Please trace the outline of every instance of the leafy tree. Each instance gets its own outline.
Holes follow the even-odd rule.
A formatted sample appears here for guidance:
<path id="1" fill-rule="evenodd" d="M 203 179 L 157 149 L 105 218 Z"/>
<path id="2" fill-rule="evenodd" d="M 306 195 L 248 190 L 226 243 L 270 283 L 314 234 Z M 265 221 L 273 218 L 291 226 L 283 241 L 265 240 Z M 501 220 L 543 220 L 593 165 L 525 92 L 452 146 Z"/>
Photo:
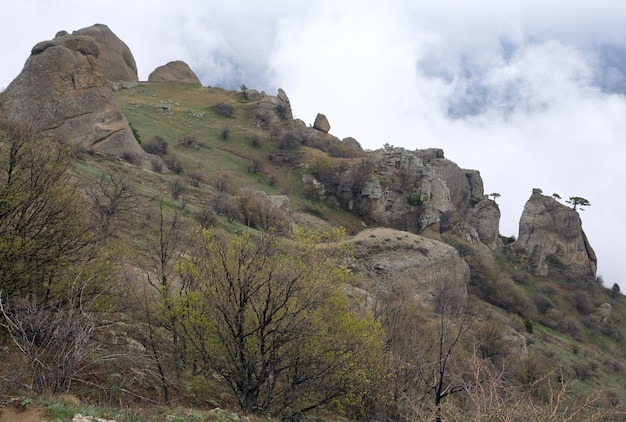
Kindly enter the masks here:
<path id="1" fill-rule="evenodd" d="M 342 288 L 353 279 L 344 267 L 336 265 L 336 259 L 344 255 L 343 249 L 336 246 L 344 234 L 340 231 L 320 235 L 298 231 L 288 241 L 267 233 L 254 238 L 247 231 L 232 239 L 217 231 L 203 231 L 201 239 L 179 265 L 185 287 L 179 306 L 180 323 L 193 357 L 207 376 L 216 372 L 227 382 L 244 412 L 292 417 L 347 396 L 356 397 L 371 383 L 367 368 L 374 368 L 381 337 L 380 327 L 367 313 L 351 311 Z M 316 246 L 323 241 L 327 242 L 324 248 Z"/>
<path id="2" fill-rule="evenodd" d="M 494 202 L 497 201 L 495 200 L 501 196 L 499 193 L 495 192 L 488 195 L 492 197 Z"/>
<path id="3" fill-rule="evenodd" d="M 590 206 L 590 202 L 586 199 L 581 197 L 570 197 L 566 202 L 571 205 L 572 205 L 572 209 L 575 210 L 579 207 L 583 207 Z M 584 209 L 580 208 L 582 212 Z"/>

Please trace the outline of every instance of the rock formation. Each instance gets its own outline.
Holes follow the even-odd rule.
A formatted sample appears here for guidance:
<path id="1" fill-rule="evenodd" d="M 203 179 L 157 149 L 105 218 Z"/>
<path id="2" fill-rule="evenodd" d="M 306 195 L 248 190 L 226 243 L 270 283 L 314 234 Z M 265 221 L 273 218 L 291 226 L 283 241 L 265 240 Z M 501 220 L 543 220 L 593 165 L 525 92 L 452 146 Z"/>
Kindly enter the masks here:
<path id="1" fill-rule="evenodd" d="M 119 156 L 148 168 L 152 168 L 152 162 L 159 159 L 145 153 L 138 144 L 107 82 L 107 77 L 99 59 L 100 49 L 93 37 L 85 35 L 66 35 L 62 33 L 52 40 L 38 43 L 33 49 L 21 73 L 0 95 L 0 113 L 12 120 L 27 122 L 44 135 L 58 137 L 74 143 L 87 150 L 92 150 Z"/>
<path id="2" fill-rule="evenodd" d="M 156 68 L 148 77 L 149 82 L 181 82 L 190 83 L 201 87 L 201 82 L 197 76 L 189 66 L 183 61 L 178 60 L 176 61 L 172 61 L 162 66 Z"/>
<path id="3" fill-rule="evenodd" d="M 315 119 L 313 126 L 316 129 L 325 133 L 328 133 L 330 130 L 330 126 L 329 122 L 327 118 L 324 114 L 320 113 L 318 113 Z"/>
<path id="4" fill-rule="evenodd" d="M 580 217 L 576 211 L 560 203 L 552 197 L 542 195 L 541 189 L 533 189 L 533 193 L 524 208 L 519 225 L 519 235 L 517 241 L 512 245 L 515 250 L 528 257 L 530 270 L 539 275 L 545 276 L 554 271 L 576 277 L 595 277 L 597 265 L 596 256 L 582 228 Z"/>
<path id="5" fill-rule="evenodd" d="M 102 67 L 106 79 L 110 81 L 138 81 L 137 67 L 131 51 L 128 46 L 111 31 L 108 26 L 101 24 L 97 24 L 73 32 L 74 35 L 80 35 L 92 37 L 99 51 L 98 61 Z"/>
<path id="6" fill-rule="evenodd" d="M 365 229 L 348 241 L 353 247 L 354 258 L 353 269 L 359 278 L 362 288 L 376 295 L 387 295 L 399 290 L 406 289 L 416 300 L 424 305 L 431 305 L 437 290 L 444 283 L 461 302 L 467 298 L 466 284 L 469 280 L 469 267 L 454 248 L 445 243 L 406 232 L 387 228 Z"/>
<path id="7" fill-rule="evenodd" d="M 410 151 L 400 148 L 388 147 L 374 152 L 365 152 L 362 159 L 351 163 L 341 162 L 325 178 L 318 172 L 317 176 L 323 178 L 324 191 L 336 198 L 341 204 L 366 219 L 381 225 L 437 238 L 443 232 L 461 228 L 475 230 L 469 237 L 480 238 L 481 242 L 493 249 L 498 246 L 499 210 L 495 203 L 484 196 L 481 176 L 477 171 L 460 169 L 453 161 L 445 159 L 442 149 L 433 149 Z"/>

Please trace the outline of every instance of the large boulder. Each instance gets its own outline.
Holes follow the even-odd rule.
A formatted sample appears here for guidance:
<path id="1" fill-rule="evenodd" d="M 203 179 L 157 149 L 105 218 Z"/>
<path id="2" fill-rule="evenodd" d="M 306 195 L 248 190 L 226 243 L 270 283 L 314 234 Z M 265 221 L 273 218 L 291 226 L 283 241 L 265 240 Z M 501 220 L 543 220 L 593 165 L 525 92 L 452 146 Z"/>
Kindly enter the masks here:
<path id="1" fill-rule="evenodd" d="M 178 60 L 176 61 L 172 61 L 162 66 L 156 68 L 148 77 L 149 82 L 181 82 L 190 83 L 201 87 L 201 82 L 197 76 L 189 66 L 183 61 Z"/>
<path id="2" fill-rule="evenodd" d="M 22 71 L 0 95 L 0 113 L 11 120 L 27 122 L 44 135 L 58 137 L 78 145 L 84 149 L 116 155 L 151 169 L 158 157 L 150 156 L 141 149 L 108 84 L 107 77 L 99 59 L 101 51 L 93 37 L 84 35 L 66 35 L 62 33 L 52 40 L 39 43 L 35 46 Z"/>
<path id="3" fill-rule="evenodd" d="M 318 113 L 315 119 L 313 127 L 316 129 L 325 133 L 328 133 L 330 130 L 330 126 L 329 122 L 327 118 L 324 114 L 320 113 Z"/>
<path id="4" fill-rule="evenodd" d="M 92 37 L 99 50 L 98 60 L 103 70 L 106 79 L 112 81 L 138 81 L 138 76 L 136 62 L 129 47 L 109 29 L 108 25 L 97 24 L 73 32 L 74 35 L 80 35 Z"/>
<path id="5" fill-rule="evenodd" d="M 533 193 L 524 208 L 519 225 L 519 235 L 517 241 L 512 244 L 513 248 L 520 253 L 527 256 L 531 271 L 544 277 L 553 271 L 572 276 L 595 277 L 597 266 L 596 256 L 582 228 L 581 220 L 577 211 L 558 202 L 555 198 L 542 195 L 541 189 L 533 189 Z"/>
<path id="6" fill-rule="evenodd" d="M 408 291 L 417 302 L 430 307 L 438 291 L 444 286 L 450 289 L 450 294 L 463 303 L 467 297 L 466 286 L 469 280 L 469 267 L 454 248 L 448 244 L 411 233 L 387 228 L 378 228 L 374 229 L 366 229 L 348 240 L 353 249 L 354 256 L 353 269 L 357 276 L 362 287 L 373 295 L 389 296 L 400 290 Z"/>

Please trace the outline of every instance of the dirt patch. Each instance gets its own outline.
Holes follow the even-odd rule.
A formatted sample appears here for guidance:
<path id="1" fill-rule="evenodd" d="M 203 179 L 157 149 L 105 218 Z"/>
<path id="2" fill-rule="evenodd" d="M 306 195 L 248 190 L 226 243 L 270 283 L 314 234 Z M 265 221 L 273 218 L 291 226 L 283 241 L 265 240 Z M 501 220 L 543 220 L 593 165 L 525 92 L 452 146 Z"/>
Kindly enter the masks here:
<path id="1" fill-rule="evenodd" d="M 0 422 L 47 422 L 50 420 L 45 417 L 45 411 L 42 407 L 36 406 L 29 406 L 24 409 L 20 409 L 10 406 L 8 406 L 0 409 Z"/>

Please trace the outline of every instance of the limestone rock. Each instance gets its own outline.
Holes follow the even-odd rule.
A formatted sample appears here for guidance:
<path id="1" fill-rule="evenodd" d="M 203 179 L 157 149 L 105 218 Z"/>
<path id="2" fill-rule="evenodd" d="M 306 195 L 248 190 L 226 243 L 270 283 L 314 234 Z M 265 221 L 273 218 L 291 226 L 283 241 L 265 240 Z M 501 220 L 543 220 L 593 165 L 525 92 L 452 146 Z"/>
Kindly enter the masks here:
<path id="1" fill-rule="evenodd" d="M 507 326 L 503 335 L 502 338 L 509 347 L 509 349 L 515 358 L 524 358 L 528 357 L 527 340 L 523 335 L 513 328 L 509 326 Z"/>
<path id="2" fill-rule="evenodd" d="M 497 249 L 499 242 L 499 229 L 500 211 L 498 206 L 494 201 L 487 199 L 483 199 L 476 204 L 470 211 L 469 214 L 468 223 L 473 227 L 474 227 L 482 243 L 483 243 L 493 250 Z"/>
<path id="3" fill-rule="evenodd" d="M 315 119 L 313 127 L 316 129 L 325 133 L 328 133 L 330 130 L 330 125 L 327 118 L 324 114 L 320 113 L 318 113 Z"/>
<path id="4" fill-rule="evenodd" d="M 550 271 L 556 271 L 572 276 L 595 277 L 597 266 L 596 256 L 583 230 L 579 214 L 571 208 L 561 204 L 553 197 L 541 195 L 541 189 L 534 189 L 532 194 L 525 206 L 519 224 L 519 235 L 517 241 L 513 243 L 513 249 L 527 256 L 533 272 L 542 276 L 548 275 Z"/>
<path id="5" fill-rule="evenodd" d="M 260 126 L 264 128 L 272 130 L 281 129 L 287 131 L 295 129 L 295 123 L 292 112 L 290 102 L 284 90 L 278 89 L 278 96 L 262 95 L 255 108 L 255 114 Z"/>
<path id="6" fill-rule="evenodd" d="M 386 228 L 375 229 L 366 229 L 347 241 L 352 246 L 355 260 L 353 270 L 357 275 L 364 289 L 373 294 L 388 295 L 400 288 L 406 288 L 413 293 L 414 299 L 425 306 L 430 306 L 437 290 L 444 282 L 461 301 L 467 297 L 466 285 L 469 280 L 469 267 L 454 248 L 445 243 L 407 232 Z"/>
<path id="7" fill-rule="evenodd" d="M 0 95 L 0 113 L 9 119 L 28 123 L 44 135 L 58 137 L 78 145 L 85 149 L 116 155 L 151 169 L 153 160 L 161 160 L 145 153 L 136 140 L 109 86 L 100 59 L 102 52 L 93 38 L 85 35 L 61 35 L 52 40 L 39 43 L 35 46 L 22 71 L 14 81 Z"/>
<path id="8" fill-rule="evenodd" d="M 100 53 L 98 59 L 107 80 L 114 81 L 137 81 L 138 79 L 136 63 L 131 51 L 127 45 L 110 30 L 108 26 L 101 24 L 95 24 L 93 26 L 74 31 L 73 35 L 80 35 L 92 37 Z"/>
<path id="9" fill-rule="evenodd" d="M 179 61 L 172 61 L 162 66 L 156 68 L 149 76 L 148 80 L 151 82 L 181 82 L 190 83 L 201 87 L 201 82 L 197 76 L 189 66 L 183 61 L 177 60 Z"/>
<path id="10" fill-rule="evenodd" d="M 603 323 L 607 322 L 611 312 L 612 308 L 612 306 L 608 303 L 603 303 L 595 310 L 593 314 L 592 314 L 595 319 Z"/>
<path id="11" fill-rule="evenodd" d="M 479 239 L 490 247 L 495 247 L 498 243 L 499 212 L 495 203 L 484 199 L 482 179 L 477 171 L 462 169 L 452 161 L 445 159 L 442 149 L 432 149 L 408 151 L 403 148 L 387 147 L 379 150 L 362 152 L 360 160 L 339 163 L 331 181 L 324 181 L 327 195 L 335 197 L 343 206 L 381 225 L 438 238 L 441 233 L 462 227 L 460 223 L 465 222 L 478 233 Z"/>

